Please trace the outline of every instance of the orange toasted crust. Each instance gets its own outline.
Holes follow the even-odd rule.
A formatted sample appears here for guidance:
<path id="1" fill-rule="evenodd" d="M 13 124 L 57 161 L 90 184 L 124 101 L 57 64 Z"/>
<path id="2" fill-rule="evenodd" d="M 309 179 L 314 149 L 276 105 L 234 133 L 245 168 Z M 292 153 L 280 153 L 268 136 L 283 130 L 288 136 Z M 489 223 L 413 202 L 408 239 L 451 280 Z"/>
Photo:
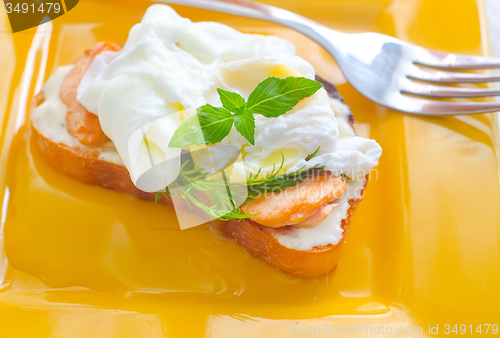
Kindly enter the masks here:
<path id="1" fill-rule="evenodd" d="M 261 225 L 253 221 L 244 219 L 240 221 L 234 220 L 219 223 L 219 229 L 225 235 L 233 239 L 247 250 L 250 254 L 287 273 L 296 276 L 304 278 L 311 278 L 320 276 L 329 272 L 339 263 L 345 240 L 354 211 L 362 199 L 351 199 L 349 202 L 350 206 L 347 212 L 347 217 L 342 220 L 341 227 L 343 230 L 342 239 L 336 245 L 316 246 L 312 250 L 302 251 L 291 249 L 281 245 L 275 237 Z M 282 229 L 273 229 L 273 231 L 278 232 Z"/>

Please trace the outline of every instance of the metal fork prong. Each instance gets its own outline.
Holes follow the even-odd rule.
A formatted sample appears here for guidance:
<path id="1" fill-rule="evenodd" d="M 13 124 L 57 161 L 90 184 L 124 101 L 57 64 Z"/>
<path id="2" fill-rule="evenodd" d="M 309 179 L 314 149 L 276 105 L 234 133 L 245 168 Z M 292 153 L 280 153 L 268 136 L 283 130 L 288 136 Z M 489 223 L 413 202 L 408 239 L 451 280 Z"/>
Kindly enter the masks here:
<path id="1" fill-rule="evenodd" d="M 454 54 L 449 54 L 427 50 L 423 48 L 418 48 L 418 51 L 415 55 L 414 63 L 426 66 L 447 69 L 465 70 L 468 69 L 481 69 L 500 68 L 500 58 L 472 56 L 466 56 Z"/>
<path id="2" fill-rule="evenodd" d="M 408 69 L 407 76 L 412 79 L 430 82 L 441 83 L 473 83 L 496 82 L 500 82 L 500 74 L 489 74 L 467 73 L 446 72 L 442 71 L 438 71 L 430 69 L 422 68 L 415 65 L 411 65 Z"/>
<path id="3" fill-rule="evenodd" d="M 444 98 L 470 98 L 479 97 L 500 96 L 500 89 L 494 89 L 486 88 L 482 89 L 478 88 L 459 88 L 453 87 L 437 86 L 422 84 L 413 82 L 409 80 L 405 80 L 401 88 L 402 93 L 429 97 Z"/>
<path id="4" fill-rule="evenodd" d="M 453 102 L 433 101 L 408 97 L 404 99 L 405 105 L 398 110 L 409 113 L 420 115 L 436 116 L 445 115 L 461 115 L 499 111 L 500 111 L 500 103 L 496 102 Z"/>
<path id="5" fill-rule="evenodd" d="M 402 94 L 402 86 L 406 80 L 416 85 L 419 83 L 410 81 L 407 66 L 417 64 L 433 68 L 456 69 L 477 69 L 500 68 L 500 58 L 494 58 L 463 56 L 431 51 L 379 33 L 361 33 L 347 34 L 338 32 L 294 13 L 262 3 L 244 0 L 157 0 L 160 2 L 173 3 L 185 6 L 192 6 L 277 23 L 297 30 L 320 44 L 336 61 L 348 82 L 362 94 L 368 98 L 384 106 L 404 112 L 422 115 L 440 115 L 469 114 L 496 111 L 500 110 L 500 103 L 490 102 L 439 102 Z M 418 87 L 407 86 L 403 92 L 430 96 L 449 97 L 453 96 L 466 97 L 500 95 L 491 89 L 480 89 L 425 87 Z M 438 82 L 453 78 L 467 78 L 467 82 L 492 81 L 492 78 L 477 75 L 474 79 L 468 75 L 451 75 L 447 78 L 437 76 Z M 423 79 L 420 73 L 414 76 L 415 79 Z"/>

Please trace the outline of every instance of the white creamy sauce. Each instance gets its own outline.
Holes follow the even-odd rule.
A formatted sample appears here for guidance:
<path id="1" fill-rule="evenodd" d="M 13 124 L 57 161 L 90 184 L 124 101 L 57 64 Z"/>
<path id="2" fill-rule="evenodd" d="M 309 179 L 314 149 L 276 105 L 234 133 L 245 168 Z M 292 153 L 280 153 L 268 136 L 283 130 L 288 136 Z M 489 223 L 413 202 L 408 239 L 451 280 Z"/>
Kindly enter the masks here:
<path id="1" fill-rule="evenodd" d="M 343 230 L 341 227 L 341 221 L 347 217 L 347 212 L 350 206 L 349 199 L 358 199 L 362 197 L 362 191 L 366 180 L 358 180 L 356 181 L 349 181 L 347 185 L 347 191 L 339 198 L 335 202 L 336 206 L 325 220 L 315 226 L 307 228 L 299 228 L 287 227 L 287 229 L 281 229 L 277 230 L 272 228 L 267 228 L 270 233 L 277 239 L 280 244 L 286 247 L 297 250 L 310 250 L 316 246 L 320 246 L 339 243 L 343 236 Z"/>
<path id="2" fill-rule="evenodd" d="M 44 100 L 39 106 L 35 107 L 31 113 L 31 121 L 40 133 L 52 141 L 72 147 L 88 148 L 79 142 L 78 139 L 68 133 L 66 124 L 67 106 L 60 100 L 60 90 L 66 76 L 70 73 L 74 66 L 69 65 L 57 68 L 45 84 L 43 88 Z M 99 155 L 98 159 L 116 164 L 123 165 L 121 158 L 116 151 L 112 142 L 109 142 L 103 146 L 105 150 Z"/>
<path id="3" fill-rule="evenodd" d="M 119 165 L 123 165 L 123 160 L 122 162 L 121 158 L 116 150 L 113 145 L 113 147 L 112 147 L 108 150 L 103 151 L 99 154 L 98 159 L 104 161 L 114 163 Z"/>
<path id="4" fill-rule="evenodd" d="M 61 143 L 73 147 L 81 145 L 77 139 L 68 133 L 66 123 L 67 107 L 61 100 L 59 95 L 62 84 L 66 76 L 72 70 L 73 65 L 58 67 L 45 84 L 43 88 L 44 97 L 44 101 L 31 112 L 31 121 L 44 136 L 57 143 Z"/>
<path id="5" fill-rule="evenodd" d="M 195 114 L 196 108 L 207 103 L 221 107 L 217 87 L 238 93 L 247 99 L 258 83 L 271 76 L 301 76 L 314 79 L 315 74 L 311 65 L 296 55 L 294 44 L 277 37 L 242 33 L 222 24 L 211 22 L 194 23 L 180 16 L 167 5 L 153 5 L 147 11 L 140 24 L 134 26 L 122 51 L 115 53 L 104 53 L 96 57 L 78 88 L 78 100 L 91 112 L 98 115 L 102 129 L 113 142 L 117 149 L 103 152 L 99 158 L 111 162 L 123 161 L 137 187 L 145 191 L 158 191 L 177 177 L 179 164 L 174 159 L 179 150 L 173 150 L 167 146 L 175 130 L 187 116 Z M 356 136 L 348 120 L 350 110 L 339 100 L 329 98 L 325 89 L 302 101 L 288 113 L 277 118 L 256 117 L 255 146 L 250 143 L 234 129 L 222 142 L 205 148 L 212 156 L 193 156 L 196 166 L 214 172 L 239 156 L 243 159 L 243 176 L 262 168 L 263 175 L 281 162 L 281 151 L 285 157 L 285 170 L 289 172 L 304 167 L 323 166 L 337 176 L 343 173 L 349 176 L 347 193 L 335 201 L 337 205 L 323 222 L 311 228 L 269 230 L 282 245 L 292 249 L 309 250 L 316 246 L 336 244 L 342 239 L 341 221 L 346 217 L 350 199 L 360 198 L 367 174 L 378 164 L 382 149 L 375 141 Z M 71 70 L 69 66 L 57 69 L 44 88 L 46 101 L 33 111 L 33 121 L 41 131 L 55 141 L 69 145 L 81 144 L 67 132 L 65 122 L 66 108 L 59 98 L 59 90 L 65 75 Z M 320 150 L 312 160 L 305 161 L 306 156 L 314 152 L 319 146 Z M 152 154 L 163 163 L 150 163 Z M 144 142 L 144 134 L 149 141 Z"/>

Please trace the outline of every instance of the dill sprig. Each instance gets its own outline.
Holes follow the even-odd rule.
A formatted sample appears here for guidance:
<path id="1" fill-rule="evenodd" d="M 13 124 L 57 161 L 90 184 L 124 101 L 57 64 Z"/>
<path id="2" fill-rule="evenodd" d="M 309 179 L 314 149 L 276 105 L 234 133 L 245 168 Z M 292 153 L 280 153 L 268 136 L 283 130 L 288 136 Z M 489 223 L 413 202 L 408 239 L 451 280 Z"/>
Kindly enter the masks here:
<path id="1" fill-rule="evenodd" d="M 188 165 L 191 163 L 189 160 L 184 162 L 181 166 L 179 175 L 175 181 L 164 191 L 157 192 L 155 199 L 156 204 L 160 200 L 162 196 L 168 199 L 168 195 L 186 201 L 188 207 L 192 212 L 194 205 L 213 218 L 225 221 L 233 219 L 242 219 L 254 216 L 243 213 L 239 207 L 235 207 L 228 189 L 227 183 L 221 180 L 207 180 L 208 173 L 203 172 L 204 168 L 194 169 L 190 169 Z M 209 199 L 215 203 L 210 206 L 202 200 Z"/>
<path id="2" fill-rule="evenodd" d="M 309 161 L 310 160 L 317 154 L 320 149 L 319 145 L 316 150 L 311 154 L 308 155 L 305 159 L 305 161 Z"/>
<path id="3" fill-rule="evenodd" d="M 255 216 L 246 214 L 242 212 L 241 208 L 235 206 L 233 202 L 235 198 L 231 195 L 231 191 L 236 193 L 241 186 L 227 181 L 214 179 L 212 180 L 207 180 L 208 174 L 203 168 L 195 169 L 191 160 L 185 160 L 181 166 L 179 175 L 175 181 L 163 191 L 156 192 L 155 203 L 158 203 L 162 197 L 169 200 L 169 195 L 185 201 L 190 210 L 195 206 L 200 209 L 205 213 L 215 219 L 226 221 L 233 219 L 243 219 Z M 246 200 L 253 200 L 268 192 L 278 192 L 290 187 L 294 186 L 307 178 L 315 171 L 319 171 L 325 167 L 316 166 L 311 168 L 305 169 L 306 165 L 293 172 L 285 174 L 280 174 L 285 164 L 285 157 L 281 151 L 282 158 L 280 166 L 273 165 L 273 169 L 263 177 L 260 178 L 261 168 L 254 174 L 250 173 L 246 186 L 248 194 Z M 209 199 L 213 201 L 213 205 L 209 206 L 203 201 Z M 314 153 L 305 158 L 309 160 L 319 151 L 319 147 Z"/>
<path id="4" fill-rule="evenodd" d="M 343 173 L 341 174 L 340 175 L 340 176 L 347 180 L 352 178 L 350 178 L 350 177 Z"/>
<path id="5" fill-rule="evenodd" d="M 260 167 L 255 174 L 250 174 L 247 184 L 248 190 L 248 195 L 247 200 L 255 199 L 268 192 L 279 192 L 297 184 L 301 182 L 311 175 L 312 172 L 317 171 L 325 167 L 315 166 L 306 170 L 305 165 L 293 172 L 279 175 L 283 168 L 285 161 L 284 155 L 281 151 L 282 158 L 281 165 L 277 168 L 273 164 L 273 170 L 267 174 L 265 177 L 258 179 L 261 171 Z M 319 148 L 305 159 L 308 160 L 314 156 L 318 152 Z"/>

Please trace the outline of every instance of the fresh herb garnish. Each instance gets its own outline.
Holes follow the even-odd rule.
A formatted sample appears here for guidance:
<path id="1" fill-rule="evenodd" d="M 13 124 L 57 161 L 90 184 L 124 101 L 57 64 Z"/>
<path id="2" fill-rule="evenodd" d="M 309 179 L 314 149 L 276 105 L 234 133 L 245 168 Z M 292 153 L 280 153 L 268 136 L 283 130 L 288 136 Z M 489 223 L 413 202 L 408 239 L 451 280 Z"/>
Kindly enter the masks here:
<path id="1" fill-rule="evenodd" d="M 163 195 L 167 200 L 169 195 L 186 201 L 187 205 L 191 211 L 193 206 L 197 207 L 207 214 L 215 219 L 226 221 L 233 219 L 242 219 L 251 217 L 255 215 L 244 214 L 239 207 L 235 207 L 229 198 L 228 200 L 227 183 L 220 180 L 205 180 L 209 174 L 202 171 L 205 169 L 189 169 L 190 161 L 186 161 L 181 165 L 179 177 L 164 191 L 160 191 L 156 193 L 155 201 L 157 204 Z M 211 200 L 215 202 L 213 206 L 208 206 L 204 201 L 204 194 L 210 195 Z"/>
<path id="2" fill-rule="evenodd" d="M 189 159 L 185 160 L 181 166 L 179 177 L 164 191 L 160 191 L 156 193 L 155 202 L 157 204 L 162 197 L 168 199 L 170 195 L 186 201 L 191 211 L 194 205 L 211 217 L 225 221 L 233 219 L 241 219 L 253 217 L 254 215 L 243 214 L 239 207 L 235 207 L 232 201 L 227 199 L 229 187 L 232 183 L 219 180 L 206 180 L 208 174 L 202 171 L 205 169 L 195 169 Z M 324 167 L 315 167 L 307 169 L 303 167 L 291 173 L 285 174 L 278 174 L 282 171 L 285 161 L 284 156 L 282 152 L 282 160 L 280 166 L 273 165 L 273 170 L 263 177 L 260 177 L 261 168 L 254 174 L 250 174 L 246 186 L 248 195 L 247 200 L 255 199 L 268 192 L 278 192 L 295 185 L 301 182 L 311 175 L 312 172 L 321 170 Z M 219 202 L 211 206 L 205 204 L 200 194 L 209 194 L 212 201 Z M 311 158 L 319 151 L 319 147 L 314 153 L 307 157 Z M 238 189 L 230 189 L 234 192 Z"/>
<path id="3" fill-rule="evenodd" d="M 256 179 L 259 177 L 261 169 L 258 170 L 256 174 L 250 174 L 247 185 L 248 189 L 248 195 L 247 200 L 255 199 L 268 192 L 279 192 L 295 185 L 301 182 L 311 175 L 312 172 L 325 168 L 321 166 L 315 166 L 305 170 L 305 166 L 291 173 L 279 175 L 278 174 L 284 166 L 284 156 L 282 152 L 282 163 L 277 169 L 273 165 L 273 170 L 264 177 L 259 179 Z"/>
<path id="4" fill-rule="evenodd" d="M 340 175 L 340 176 L 347 180 L 348 179 L 350 179 L 350 177 L 343 173 Z"/>
<path id="5" fill-rule="evenodd" d="M 313 153 L 308 155 L 305 159 L 305 161 L 309 161 L 310 160 L 317 154 L 320 149 L 320 147 L 318 147 Z"/>
<path id="6" fill-rule="evenodd" d="M 247 103 L 240 94 L 218 89 L 218 91 L 223 107 L 215 107 L 209 104 L 197 108 L 197 114 L 186 119 L 176 130 L 170 142 L 170 147 L 177 148 L 183 148 L 191 145 L 210 144 L 218 143 L 230 133 L 232 126 L 253 145 L 255 144 L 255 119 L 254 114 L 260 114 L 268 118 L 277 117 L 288 112 L 301 100 L 312 95 L 322 87 L 322 83 L 302 77 L 288 77 L 284 79 L 271 77 L 260 83 L 250 95 Z"/>

